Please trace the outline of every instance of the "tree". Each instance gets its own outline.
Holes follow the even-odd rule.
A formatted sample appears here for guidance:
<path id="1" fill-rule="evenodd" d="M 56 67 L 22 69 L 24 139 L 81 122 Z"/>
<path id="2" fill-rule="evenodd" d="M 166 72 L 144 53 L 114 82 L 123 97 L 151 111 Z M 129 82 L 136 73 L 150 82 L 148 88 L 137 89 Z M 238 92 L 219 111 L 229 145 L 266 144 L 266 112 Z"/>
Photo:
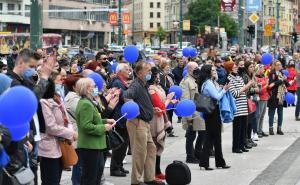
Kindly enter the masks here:
<path id="1" fill-rule="evenodd" d="M 191 31 L 196 34 L 198 30 L 195 26 L 199 27 L 200 25 L 200 30 L 203 35 L 204 32 L 205 25 L 207 25 L 213 27 L 217 27 L 218 20 L 218 16 L 220 16 L 220 27 L 224 27 L 227 33 L 228 37 L 236 36 L 237 32 L 237 25 L 233 19 L 229 16 L 226 14 L 221 12 L 220 9 L 220 0 L 194 0 L 189 4 L 188 8 L 188 12 L 186 16 L 185 17 L 190 20 L 192 25 L 196 25 L 192 27 L 191 26 Z"/>
<path id="2" fill-rule="evenodd" d="M 159 47 L 161 50 L 161 42 L 165 39 L 166 35 L 166 31 L 161 27 L 158 27 L 156 34 L 156 35 L 159 40 Z"/>

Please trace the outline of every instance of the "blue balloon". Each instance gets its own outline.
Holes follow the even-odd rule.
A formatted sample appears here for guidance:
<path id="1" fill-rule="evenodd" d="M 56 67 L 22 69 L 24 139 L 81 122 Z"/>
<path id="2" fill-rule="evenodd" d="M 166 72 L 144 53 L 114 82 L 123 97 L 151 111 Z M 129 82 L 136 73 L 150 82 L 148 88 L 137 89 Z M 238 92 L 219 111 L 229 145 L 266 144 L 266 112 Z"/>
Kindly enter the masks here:
<path id="1" fill-rule="evenodd" d="M 19 126 L 32 120 L 33 117 L 37 110 L 38 106 L 38 102 L 36 97 L 34 93 L 29 89 L 23 86 L 17 86 L 9 89 L 3 93 L 0 97 L 0 123 L 1 123 L 7 127 L 15 126 Z"/>
<path id="2" fill-rule="evenodd" d="M 121 108 L 121 114 L 124 116 L 126 114 L 125 118 L 127 118 L 129 120 L 134 119 L 139 115 L 140 111 L 138 104 L 133 101 L 128 101 L 130 102 L 126 102 Z"/>
<path id="3" fill-rule="evenodd" d="M 263 54 L 263 55 L 261 59 L 261 61 L 264 65 L 268 65 L 272 63 L 273 59 L 272 55 L 268 53 L 267 53 Z"/>
<path id="4" fill-rule="evenodd" d="M 289 72 L 286 70 L 282 70 L 282 72 L 287 78 L 289 76 Z"/>
<path id="5" fill-rule="evenodd" d="M 118 63 L 116 62 L 112 64 L 111 68 L 114 73 L 115 73 L 118 65 Z"/>
<path id="6" fill-rule="evenodd" d="M 171 109 L 175 107 L 175 105 L 171 103 L 170 102 L 166 108 L 167 109 Z"/>
<path id="7" fill-rule="evenodd" d="M 188 72 L 187 70 L 183 70 L 182 76 L 185 77 L 187 76 Z"/>
<path id="8" fill-rule="evenodd" d="M 174 92 L 175 93 L 174 97 L 177 99 L 180 99 L 182 95 L 182 88 L 180 86 L 174 85 L 170 87 L 168 93 L 170 93 Z"/>
<path id="9" fill-rule="evenodd" d="M 288 104 L 294 104 L 295 102 L 295 96 L 291 93 L 289 92 L 285 94 L 285 100 L 287 103 Z"/>
<path id="10" fill-rule="evenodd" d="M 198 55 L 198 52 L 196 48 L 191 48 L 190 51 L 190 57 L 194 58 L 195 57 Z"/>
<path id="11" fill-rule="evenodd" d="M 195 103 L 192 100 L 186 99 L 181 101 L 177 104 L 176 109 L 177 115 L 180 116 L 184 117 L 188 116 L 192 116 L 195 111 L 196 111 L 196 107 Z"/>
<path id="12" fill-rule="evenodd" d="M 8 128 L 11 134 L 12 140 L 13 141 L 19 141 L 23 139 L 27 134 L 28 133 L 30 128 L 30 124 L 28 122 L 25 124 L 23 124 L 19 126 L 15 126 L 9 127 Z"/>
<path id="13" fill-rule="evenodd" d="M 101 91 L 103 87 L 104 81 L 102 77 L 102 76 L 97 73 L 94 72 L 90 74 L 86 77 L 93 79 L 95 83 L 98 88 L 99 91 Z"/>
<path id="14" fill-rule="evenodd" d="M 126 61 L 130 63 L 133 63 L 137 61 L 139 56 L 139 51 L 136 46 L 132 45 L 128 45 L 130 46 L 126 46 L 124 50 L 124 53 L 123 54 Z"/>
<path id="15" fill-rule="evenodd" d="M 183 48 L 182 53 L 183 56 L 186 57 L 190 57 L 190 48 L 186 47 L 187 48 Z"/>

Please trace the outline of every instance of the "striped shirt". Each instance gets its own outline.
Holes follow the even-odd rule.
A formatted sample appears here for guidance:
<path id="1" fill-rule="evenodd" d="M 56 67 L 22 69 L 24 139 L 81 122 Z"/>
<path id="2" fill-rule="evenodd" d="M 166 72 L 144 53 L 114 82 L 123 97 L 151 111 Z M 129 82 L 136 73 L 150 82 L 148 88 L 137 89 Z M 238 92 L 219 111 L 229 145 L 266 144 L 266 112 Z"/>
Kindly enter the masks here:
<path id="1" fill-rule="evenodd" d="M 245 86 L 244 82 L 242 78 L 243 77 L 237 76 L 239 75 L 235 76 L 231 74 L 228 77 L 228 78 L 230 81 L 231 86 L 230 86 L 229 90 L 233 96 L 236 100 L 236 103 L 237 111 L 234 116 L 236 117 L 239 116 L 247 116 L 248 114 L 248 109 L 246 93 L 244 92 L 240 92 L 241 88 Z"/>

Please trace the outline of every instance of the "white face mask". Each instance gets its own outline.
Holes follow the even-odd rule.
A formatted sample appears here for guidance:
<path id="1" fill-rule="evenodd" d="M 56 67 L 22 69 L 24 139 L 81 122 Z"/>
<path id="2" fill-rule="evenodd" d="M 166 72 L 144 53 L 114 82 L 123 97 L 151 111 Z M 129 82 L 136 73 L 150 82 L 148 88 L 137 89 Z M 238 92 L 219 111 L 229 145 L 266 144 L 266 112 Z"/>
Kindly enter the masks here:
<path id="1" fill-rule="evenodd" d="M 2 73 L 5 74 L 7 73 L 7 70 L 3 70 Z"/>

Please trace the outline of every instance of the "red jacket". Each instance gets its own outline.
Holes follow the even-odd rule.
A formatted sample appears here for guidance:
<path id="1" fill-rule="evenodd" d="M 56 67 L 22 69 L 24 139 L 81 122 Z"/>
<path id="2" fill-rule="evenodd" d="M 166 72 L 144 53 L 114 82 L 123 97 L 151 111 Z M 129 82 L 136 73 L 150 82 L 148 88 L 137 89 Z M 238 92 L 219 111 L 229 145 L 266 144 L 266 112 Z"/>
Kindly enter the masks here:
<path id="1" fill-rule="evenodd" d="M 269 97 L 268 88 L 268 78 L 263 76 L 263 75 L 261 76 L 256 76 L 256 80 L 258 84 L 261 84 L 260 92 L 259 93 L 259 97 L 261 101 L 268 101 Z"/>
<path id="2" fill-rule="evenodd" d="M 290 91 L 295 91 L 297 90 L 297 86 L 295 78 L 297 74 L 295 69 L 294 67 L 290 67 L 286 70 L 288 70 L 289 74 L 287 79 L 290 84 L 289 88 L 288 86 L 287 89 Z M 294 81 L 291 83 L 289 82 Z"/>
<path id="3" fill-rule="evenodd" d="M 159 113 L 157 113 L 158 116 L 162 116 L 166 109 L 164 102 L 163 103 L 157 93 L 155 93 L 151 95 L 153 106 L 153 107 L 157 107 L 161 109 L 163 111 Z"/>

